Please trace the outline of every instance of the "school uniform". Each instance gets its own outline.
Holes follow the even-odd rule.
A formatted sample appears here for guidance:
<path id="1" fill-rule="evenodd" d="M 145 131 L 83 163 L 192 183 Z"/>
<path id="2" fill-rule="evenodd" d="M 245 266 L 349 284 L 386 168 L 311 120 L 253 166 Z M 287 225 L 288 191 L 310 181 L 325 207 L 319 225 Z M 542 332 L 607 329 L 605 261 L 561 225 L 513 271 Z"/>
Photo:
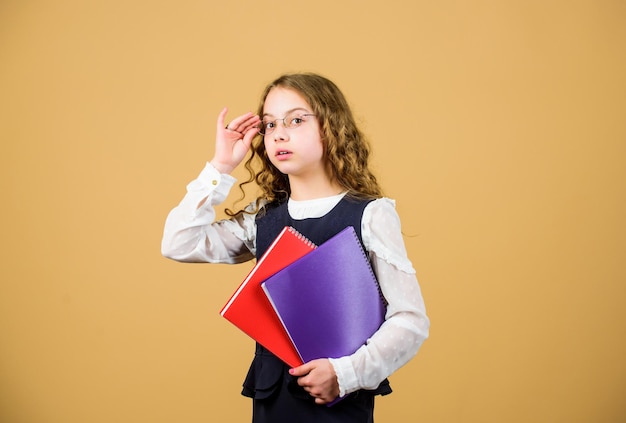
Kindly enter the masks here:
<path id="1" fill-rule="evenodd" d="M 257 342 L 255 355 L 243 384 L 242 395 L 253 398 L 253 423 L 312 423 L 325 422 L 358 423 L 373 422 L 374 399 L 375 395 L 386 395 L 392 392 L 387 378 L 374 390 L 359 390 L 350 394 L 333 406 L 320 405 L 301 387 L 297 383 L 297 379 L 288 373 L 289 367 Z M 320 245 L 347 227 L 353 226 L 362 244 L 361 223 L 364 209 L 371 200 L 356 200 L 344 196 L 338 204 L 322 217 L 297 220 L 291 217 L 288 210 L 287 202 L 266 207 L 264 212 L 258 214 L 256 220 L 256 256 L 258 260 L 285 226 L 292 226 L 315 244 Z"/>
<path id="2" fill-rule="evenodd" d="M 187 192 L 179 204 L 171 210 L 165 222 L 161 250 L 165 257 L 182 262 L 223 263 L 235 264 L 261 257 L 283 226 L 291 225 L 319 245 L 348 226 L 353 226 L 363 244 L 367 246 L 368 256 L 376 272 L 381 290 L 388 304 L 385 325 L 351 356 L 330 359 L 337 374 L 341 395 L 351 392 L 348 397 L 331 407 L 315 404 L 313 398 L 297 385 L 297 380 L 288 374 L 288 367 L 262 347 L 257 346 L 256 354 L 244 383 L 243 394 L 253 398 L 254 423 L 343 422 L 371 422 L 373 417 L 374 396 L 392 392 L 386 378 L 405 364 L 415 355 L 428 335 L 430 324 L 414 269 L 407 255 L 394 200 L 387 198 L 381 198 L 368 202 L 349 199 L 343 194 L 319 199 L 298 201 L 290 200 L 282 204 L 264 208 L 257 215 L 253 202 L 246 208 L 252 213 L 243 213 L 228 219 L 216 220 L 215 206 L 224 201 L 236 181 L 232 176 L 220 173 L 208 162 L 198 177 L 187 185 Z"/>

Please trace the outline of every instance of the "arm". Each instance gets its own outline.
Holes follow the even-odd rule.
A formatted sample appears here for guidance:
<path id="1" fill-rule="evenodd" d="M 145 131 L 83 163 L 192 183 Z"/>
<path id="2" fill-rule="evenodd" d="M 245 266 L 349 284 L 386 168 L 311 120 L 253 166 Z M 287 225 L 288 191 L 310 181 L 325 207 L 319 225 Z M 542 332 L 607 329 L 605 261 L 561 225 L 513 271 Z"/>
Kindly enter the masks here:
<path id="1" fill-rule="evenodd" d="M 428 336 L 429 324 L 419 286 L 412 265 L 407 256 L 400 228 L 400 222 L 392 201 L 387 199 L 380 199 L 369 204 L 365 210 L 362 222 L 362 234 L 364 243 L 368 251 L 382 291 L 388 303 L 385 321 L 374 335 L 352 355 L 335 359 L 323 359 L 313 360 L 289 371 L 293 375 L 299 377 L 298 383 L 315 398 L 316 403 L 323 404 L 360 389 L 374 389 L 387 377 L 410 360 L 417 352 L 422 343 Z"/>
<path id="2" fill-rule="evenodd" d="M 417 352 L 424 341 L 428 336 L 430 323 L 426 313 L 421 291 L 412 265 L 407 256 L 401 232 L 400 221 L 393 202 L 387 199 L 381 199 L 369 204 L 363 215 L 362 228 L 363 240 L 372 260 L 372 264 L 382 291 L 388 303 L 385 321 L 367 343 L 350 356 L 330 360 L 336 372 L 341 396 L 360 389 L 374 389 L 387 377 L 409 361 Z"/>
<path id="3" fill-rule="evenodd" d="M 226 197 L 235 180 L 229 175 L 219 173 L 212 164 L 208 163 L 197 178 L 187 185 L 187 193 L 179 204 L 168 214 L 165 225 L 161 245 L 161 251 L 164 256 L 171 259 L 183 262 L 237 263 L 246 261 L 253 258 L 255 233 L 254 228 L 254 216 L 244 214 L 235 219 L 228 219 L 215 222 L 215 211 L 214 206 L 220 204 Z"/>
<path id="4" fill-rule="evenodd" d="M 174 260 L 190 262 L 213 262 L 236 263 L 248 260 L 254 256 L 254 216 L 244 214 L 236 218 L 215 222 L 215 213 L 214 206 L 219 204 L 225 199 L 236 180 L 228 175 L 243 159 L 249 150 L 252 139 L 256 134 L 256 128 L 259 122 L 258 116 L 248 113 L 238 117 L 228 124 L 229 129 L 225 128 L 224 121 L 227 111 L 226 107 L 219 115 L 217 121 L 215 156 L 194 181 L 187 185 L 187 192 L 180 204 L 171 211 L 166 220 L 161 249 L 163 255 Z"/>

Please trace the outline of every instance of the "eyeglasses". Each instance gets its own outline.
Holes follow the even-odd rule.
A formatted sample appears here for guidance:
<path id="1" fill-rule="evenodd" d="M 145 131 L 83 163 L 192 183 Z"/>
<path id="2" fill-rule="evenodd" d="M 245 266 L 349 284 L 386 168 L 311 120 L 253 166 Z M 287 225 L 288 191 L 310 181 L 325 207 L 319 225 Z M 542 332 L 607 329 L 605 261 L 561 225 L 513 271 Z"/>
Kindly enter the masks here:
<path id="1" fill-rule="evenodd" d="M 272 133 L 275 129 L 278 121 L 282 121 L 284 127 L 289 129 L 296 128 L 302 125 L 306 121 L 303 117 L 310 116 L 316 116 L 313 114 L 304 114 L 296 112 L 292 112 L 285 116 L 284 118 L 280 119 L 269 120 L 263 119 L 260 124 L 258 132 L 262 135 L 268 135 Z"/>

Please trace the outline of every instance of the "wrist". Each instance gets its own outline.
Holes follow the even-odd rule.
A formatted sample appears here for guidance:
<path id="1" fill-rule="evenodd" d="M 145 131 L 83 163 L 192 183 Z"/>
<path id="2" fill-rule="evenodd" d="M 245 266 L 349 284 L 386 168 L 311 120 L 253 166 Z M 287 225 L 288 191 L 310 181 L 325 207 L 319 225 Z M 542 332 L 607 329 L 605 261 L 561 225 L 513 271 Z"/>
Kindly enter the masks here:
<path id="1" fill-rule="evenodd" d="M 235 168 L 227 164 L 222 163 L 214 159 L 213 159 L 209 162 L 219 173 L 224 174 L 230 174 L 234 169 Z"/>

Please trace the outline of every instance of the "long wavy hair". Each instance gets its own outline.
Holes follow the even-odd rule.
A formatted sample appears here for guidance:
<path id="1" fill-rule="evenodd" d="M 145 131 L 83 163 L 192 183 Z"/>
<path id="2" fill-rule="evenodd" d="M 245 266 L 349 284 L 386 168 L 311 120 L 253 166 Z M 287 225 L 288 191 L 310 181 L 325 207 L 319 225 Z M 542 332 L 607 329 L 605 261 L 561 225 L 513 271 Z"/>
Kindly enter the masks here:
<path id="1" fill-rule="evenodd" d="M 350 107 L 344 95 L 334 83 L 325 77 L 312 73 L 284 74 L 266 86 L 260 101 L 257 113 L 262 116 L 265 101 L 270 91 L 277 87 L 294 90 L 300 94 L 312 108 L 312 112 L 316 115 L 324 148 L 324 152 L 330 176 L 346 191 L 348 196 L 355 198 L 378 198 L 382 196 L 382 191 L 374 175 L 369 168 L 370 146 L 368 141 L 357 125 Z M 261 192 L 257 199 L 253 212 L 257 212 L 261 204 L 286 201 L 290 194 L 289 178 L 277 169 L 271 162 L 266 151 L 263 136 L 259 135 L 252 142 L 250 158 L 244 163 L 250 177 L 239 185 L 242 195 L 241 200 L 245 197 L 244 186 L 255 181 Z M 228 215 L 232 216 L 245 212 L 241 210 L 236 213 L 226 209 Z"/>

